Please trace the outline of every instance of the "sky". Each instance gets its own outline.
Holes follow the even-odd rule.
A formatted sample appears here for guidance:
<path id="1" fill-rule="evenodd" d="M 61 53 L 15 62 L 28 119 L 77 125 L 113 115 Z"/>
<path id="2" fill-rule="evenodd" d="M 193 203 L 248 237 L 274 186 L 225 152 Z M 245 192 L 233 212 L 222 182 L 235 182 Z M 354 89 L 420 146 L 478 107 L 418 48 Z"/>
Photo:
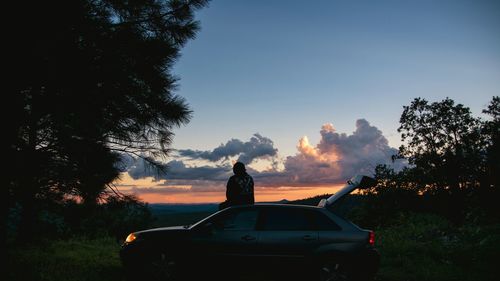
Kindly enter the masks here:
<path id="1" fill-rule="evenodd" d="M 405 163 L 391 163 L 390 157 L 402 143 L 397 130 L 403 107 L 418 96 L 436 102 L 448 97 L 471 108 L 472 113 L 479 116 L 493 96 L 500 94 L 500 1 L 463 0 L 415 1 L 403 0 L 385 1 L 331 1 L 215 0 L 197 13 L 201 28 L 195 39 L 187 43 L 172 72 L 180 79 L 177 94 L 185 98 L 193 111 L 191 122 L 175 131 L 172 154 L 166 163 L 170 172 L 161 176 L 151 176 L 140 161 L 132 162 L 117 184 L 122 191 L 134 193 L 147 202 L 195 203 L 224 201 L 226 180 L 231 174 L 231 164 L 238 160 L 244 162 L 255 181 L 257 201 L 291 200 L 332 192 L 357 173 L 371 174 L 376 164 L 389 164 L 399 168 Z"/>

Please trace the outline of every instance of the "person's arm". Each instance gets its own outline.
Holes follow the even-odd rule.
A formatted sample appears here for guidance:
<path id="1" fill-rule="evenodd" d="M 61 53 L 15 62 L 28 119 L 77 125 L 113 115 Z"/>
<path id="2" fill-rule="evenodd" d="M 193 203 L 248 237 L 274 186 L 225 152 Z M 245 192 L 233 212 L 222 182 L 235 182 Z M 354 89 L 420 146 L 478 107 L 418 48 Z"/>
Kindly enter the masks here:
<path id="1" fill-rule="evenodd" d="M 255 203 L 254 192 L 254 182 L 252 177 L 250 177 L 250 182 L 251 198 L 251 203 L 253 204 Z"/>
<path id="2" fill-rule="evenodd" d="M 234 196 L 233 195 L 234 191 L 231 189 L 233 189 L 232 186 L 232 177 L 230 177 L 227 183 L 226 188 L 226 199 L 227 201 L 231 201 L 232 200 Z"/>

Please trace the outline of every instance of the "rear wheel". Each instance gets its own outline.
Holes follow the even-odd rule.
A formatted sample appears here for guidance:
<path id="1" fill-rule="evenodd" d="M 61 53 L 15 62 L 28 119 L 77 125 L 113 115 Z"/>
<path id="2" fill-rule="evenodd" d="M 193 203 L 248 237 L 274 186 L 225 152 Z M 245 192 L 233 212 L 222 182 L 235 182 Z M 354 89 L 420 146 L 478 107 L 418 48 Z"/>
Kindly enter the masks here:
<path id="1" fill-rule="evenodd" d="M 318 269 L 319 276 L 318 281 L 347 281 L 351 280 L 349 272 L 347 265 L 343 263 L 336 259 L 327 259 L 320 262 Z"/>

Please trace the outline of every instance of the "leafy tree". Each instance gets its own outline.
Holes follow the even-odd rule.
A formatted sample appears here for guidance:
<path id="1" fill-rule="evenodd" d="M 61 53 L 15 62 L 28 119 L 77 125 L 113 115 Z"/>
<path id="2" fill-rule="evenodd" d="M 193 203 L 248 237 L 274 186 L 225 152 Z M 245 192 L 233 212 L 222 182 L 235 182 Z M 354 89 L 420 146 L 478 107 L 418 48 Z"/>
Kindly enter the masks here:
<path id="1" fill-rule="evenodd" d="M 39 199 L 60 199 L 67 195 L 80 196 L 86 203 L 93 204 L 103 193 L 106 186 L 118 176 L 119 152 L 141 157 L 155 165 L 155 159 L 167 155 L 172 136 L 172 128 L 187 123 L 191 113 L 184 99 L 174 94 L 178 79 L 170 72 L 182 47 L 198 31 L 198 24 L 194 19 L 194 11 L 206 5 L 207 0 L 171 0 L 167 1 L 145 0 L 132 1 L 94 0 L 78 0 L 74 1 L 57 1 L 26 3 L 16 3 L 10 11 L 14 20 L 13 45 L 11 75 L 7 94 L 13 121 L 6 130 L 9 135 L 7 156 L 15 163 L 9 167 L 5 196 L 10 199 L 4 206 L 12 205 L 15 201 L 23 206 L 24 233 L 30 233 L 30 218 L 34 217 Z"/>
<path id="2" fill-rule="evenodd" d="M 488 109 L 483 110 L 483 113 L 487 114 L 492 118 L 484 123 L 483 131 L 487 144 L 487 161 L 488 165 L 487 170 L 488 181 L 487 186 L 495 186 L 496 188 L 500 188 L 500 96 L 495 96 L 490 103 L 487 108 Z"/>
<path id="3" fill-rule="evenodd" d="M 483 112 L 491 118 L 484 122 L 482 131 L 486 146 L 485 151 L 486 157 L 485 172 L 481 178 L 481 188 L 479 189 L 478 204 L 482 207 L 482 211 L 488 214 L 494 214 L 497 220 L 500 220 L 500 206 L 497 201 L 500 195 L 500 96 L 494 96 L 490 103 Z"/>
<path id="4" fill-rule="evenodd" d="M 392 212 L 409 211 L 427 211 L 441 213 L 456 223 L 464 220 L 465 215 L 473 213 L 477 216 L 482 213 L 491 218 L 498 217 L 497 199 L 499 194 L 498 177 L 500 173 L 499 165 L 500 123 L 500 97 L 494 97 L 488 107 L 483 112 L 491 116 L 490 120 L 484 121 L 473 116 L 468 108 L 447 98 L 439 102 L 429 103 L 426 99 L 415 98 L 409 106 L 405 106 L 401 116 L 399 129 L 404 143 L 399 149 L 399 157 L 408 158 L 409 166 L 398 172 L 384 166 L 378 166 L 375 175 L 380 183 L 369 192 L 371 200 L 368 206 L 369 213 L 379 212 L 388 215 Z M 378 206 L 370 209 L 369 206 Z"/>
<path id="5" fill-rule="evenodd" d="M 447 98 L 439 102 L 430 103 L 424 99 L 417 98 L 409 106 L 405 106 L 400 119 L 400 126 L 397 131 L 401 133 L 402 141 L 406 143 L 400 147 L 400 156 L 407 158 L 418 176 L 414 179 L 423 185 L 422 191 L 433 192 L 459 193 L 463 190 L 474 187 L 478 184 L 476 175 L 481 172 L 483 158 L 481 154 L 483 143 L 481 136 L 481 123 L 480 119 L 473 117 L 469 109 L 461 104 L 455 104 L 453 100 Z"/>

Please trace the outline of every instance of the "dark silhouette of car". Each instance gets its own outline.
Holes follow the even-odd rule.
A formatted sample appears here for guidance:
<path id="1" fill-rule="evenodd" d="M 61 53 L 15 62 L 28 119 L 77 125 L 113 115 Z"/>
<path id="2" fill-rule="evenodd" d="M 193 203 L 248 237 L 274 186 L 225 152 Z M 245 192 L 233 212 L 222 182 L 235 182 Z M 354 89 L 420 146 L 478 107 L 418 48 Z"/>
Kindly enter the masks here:
<path id="1" fill-rule="evenodd" d="M 365 176 L 356 176 L 350 180 L 346 186 L 328 199 L 322 200 L 318 206 L 311 206 L 280 204 L 258 204 L 231 207 L 220 211 L 190 226 L 156 228 L 132 233 L 128 236 L 121 249 L 120 256 L 125 269 L 132 278 L 164 280 L 175 280 L 192 277 L 218 280 L 223 279 L 232 280 L 239 276 L 250 276 L 261 275 L 275 277 L 299 277 L 305 280 L 352 280 L 371 279 L 378 269 L 379 255 L 374 245 L 375 239 L 373 231 L 362 229 L 346 219 L 334 213 L 330 207 L 341 198 L 357 188 L 369 188 L 375 184 L 375 180 Z"/>

